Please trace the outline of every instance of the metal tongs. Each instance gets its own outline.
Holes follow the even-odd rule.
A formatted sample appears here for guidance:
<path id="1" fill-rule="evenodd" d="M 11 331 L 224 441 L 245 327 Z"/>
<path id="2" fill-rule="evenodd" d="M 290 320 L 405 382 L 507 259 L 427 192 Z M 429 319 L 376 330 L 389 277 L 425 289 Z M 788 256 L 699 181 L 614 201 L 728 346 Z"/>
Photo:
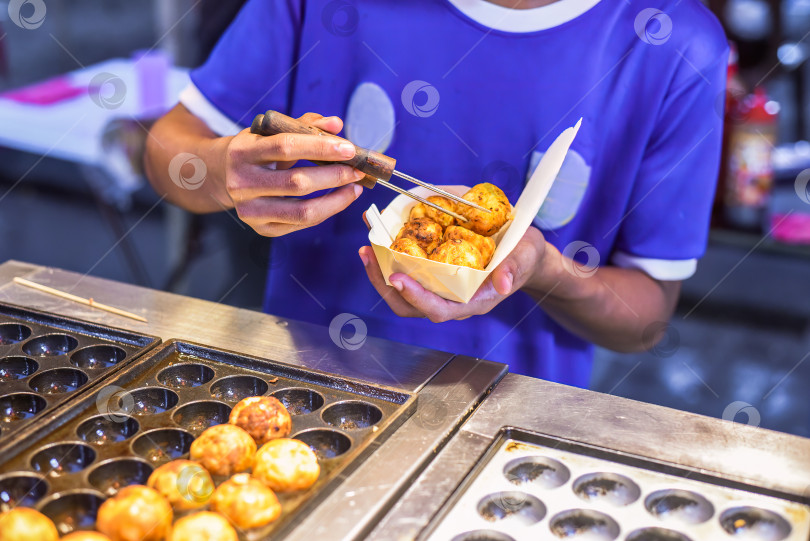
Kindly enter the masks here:
<path id="1" fill-rule="evenodd" d="M 424 204 L 464 222 L 469 221 L 466 217 L 444 208 L 393 184 L 388 182 L 393 175 L 423 187 L 452 200 L 488 213 L 492 211 L 428 183 L 422 181 L 395 169 L 396 160 L 383 154 L 354 145 L 356 153 L 352 159 L 343 161 L 329 162 L 310 160 L 316 165 L 328 165 L 332 163 L 339 163 L 348 165 L 365 173 L 365 177 L 359 180 L 358 184 L 370 189 L 379 183 L 385 187 L 412 198 Z M 289 133 L 337 136 L 273 110 L 269 110 L 264 114 L 260 114 L 255 117 L 251 127 L 251 133 L 268 136 L 284 133 Z"/>

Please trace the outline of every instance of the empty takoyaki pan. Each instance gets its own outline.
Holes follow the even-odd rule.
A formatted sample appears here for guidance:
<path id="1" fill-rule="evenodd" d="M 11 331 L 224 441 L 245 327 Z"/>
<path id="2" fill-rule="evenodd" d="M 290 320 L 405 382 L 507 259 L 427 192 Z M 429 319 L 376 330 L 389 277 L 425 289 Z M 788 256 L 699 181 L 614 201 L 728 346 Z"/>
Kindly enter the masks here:
<path id="1" fill-rule="evenodd" d="M 39 431 L 38 438 L 14 449 L 13 457 L 0 467 L 5 474 L 0 478 L 0 512 L 18 504 L 33 507 L 52 519 L 61 535 L 80 528 L 94 528 L 101 505 L 130 485 L 157 486 L 172 504 L 175 519 L 215 508 L 221 512 L 231 512 L 241 539 L 262 539 L 269 535 L 282 536 L 295 517 L 331 489 L 334 480 L 362 460 L 373 442 L 388 436 L 415 409 L 415 395 L 274 362 L 172 340 L 145 357 L 143 361 L 126 367 L 71 407 L 59 421 Z M 269 503 L 265 517 L 255 515 L 255 505 L 241 507 L 233 495 L 243 490 Z M 314 472 L 291 462 L 303 449 L 317 460 Z M 247 449 L 256 456 L 222 459 L 220 449 Z M 266 415 L 245 406 L 254 402 L 284 405 Z M 208 523 L 205 516 L 184 523 L 184 529 Z M 198 438 L 207 428 L 226 423 L 231 430 L 215 429 Z M 151 479 L 157 468 L 172 463 Z M 213 490 L 227 482 L 226 486 L 214 496 Z M 277 499 L 281 511 L 272 512 Z M 280 411 L 285 415 L 280 421 L 275 417 Z"/>
<path id="2" fill-rule="evenodd" d="M 421 538 L 431 541 L 513 541 L 543 539 L 563 539 L 601 541 L 700 541 L 711 540 L 806 541 L 810 535 L 810 506 L 734 487 L 723 486 L 719 479 L 695 479 L 656 470 L 653 462 L 648 469 L 625 459 L 615 461 L 591 455 L 589 448 L 547 441 L 528 433 L 509 432 L 499 437 L 477 466 L 438 513 Z"/>
<path id="3" fill-rule="evenodd" d="M 23 429 L 31 426 L 32 421 L 52 412 L 81 391 L 86 390 L 95 382 L 127 364 L 159 342 L 158 338 L 0 303 L 0 451 L 10 445 L 15 437 L 22 437 Z"/>

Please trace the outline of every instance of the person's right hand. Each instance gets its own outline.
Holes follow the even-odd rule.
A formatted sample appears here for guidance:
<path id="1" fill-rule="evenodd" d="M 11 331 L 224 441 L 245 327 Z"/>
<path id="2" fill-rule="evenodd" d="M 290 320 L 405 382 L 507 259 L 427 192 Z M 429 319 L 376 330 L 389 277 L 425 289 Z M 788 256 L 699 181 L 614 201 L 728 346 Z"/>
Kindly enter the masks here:
<path id="1" fill-rule="evenodd" d="M 354 182 L 364 177 L 363 173 L 349 166 L 340 164 L 307 167 L 291 168 L 297 160 L 313 160 L 338 161 L 352 158 L 355 154 L 354 146 L 336 137 L 294 134 L 280 134 L 272 136 L 262 136 L 250 133 L 248 128 L 232 138 L 228 144 L 225 165 L 225 188 L 240 218 L 262 236 L 275 237 L 318 224 L 347 207 L 362 193 L 362 187 Z M 314 113 L 306 113 L 299 120 L 335 134 L 342 129 L 342 120 L 337 117 L 324 117 Z M 332 190 L 324 195 L 308 199 L 298 197 L 321 190 Z"/>

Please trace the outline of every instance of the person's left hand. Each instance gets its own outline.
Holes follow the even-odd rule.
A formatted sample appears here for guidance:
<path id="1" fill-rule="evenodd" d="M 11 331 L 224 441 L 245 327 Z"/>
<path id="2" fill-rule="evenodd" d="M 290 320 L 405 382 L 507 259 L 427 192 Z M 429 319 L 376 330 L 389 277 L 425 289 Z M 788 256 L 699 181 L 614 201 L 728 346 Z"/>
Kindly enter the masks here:
<path id="1" fill-rule="evenodd" d="M 388 277 L 393 286 L 387 286 L 371 246 L 364 246 L 359 250 L 359 254 L 371 282 L 395 314 L 404 317 L 427 318 L 436 323 L 452 320 L 458 320 L 487 313 L 507 297 L 521 289 L 532 276 L 542 276 L 544 263 L 548 258 L 547 244 L 541 232 L 536 227 L 530 227 L 515 248 L 503 262 L 495 268 L 468 303 L 461 303 L 447 300 L 425 289 L 415 280 L 403 273 L 395 273 Z"/>

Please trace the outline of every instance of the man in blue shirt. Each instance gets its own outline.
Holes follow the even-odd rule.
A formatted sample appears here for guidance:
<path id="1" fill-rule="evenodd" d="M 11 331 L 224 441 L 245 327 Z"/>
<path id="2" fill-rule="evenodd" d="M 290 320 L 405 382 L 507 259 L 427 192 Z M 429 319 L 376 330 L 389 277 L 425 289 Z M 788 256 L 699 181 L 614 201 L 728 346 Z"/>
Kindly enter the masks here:
<path id="1" fill-rule="evenodd" d="M 329 325 L 338 314 L 351 313 L 365 321 L 369 335 L 509 363 L 511 371 L 584 387 L 589 381 L 594 343 L 623 352 L 650 348 L 663 332 L 677 300 L 681 280 L 690 276 L 704 251 L 721 144 L 722 120 L 715 108 L 725 86 L 727 44 L 718 21 L 696 0 L 660 0 L 655 5 L 615 0 L 417 0 L 396 3 L 354 0 L 249 0 L 205 63 L 194 71 L 178 105 L 156 124 L 148 141 L 147 170 L 155 190 L 192 212 L 216 212 L 228 207 L 260 234 L 274 237 L 264 309 L 272 314 Z M 424 290 L 413 279 L 397 273 L 387 287 L 368 243 L 361 213 L 373 202 L 383 209 L 394 196 L 383 188 L 365 192 L 353 182 L 361 176 L 346 165 L 313 167 L 300 159 L 342 160 L 354 152 L 330 138 L 288 134 L 261 138 L 244 129 L 256 114 L 275 109 L 397 158 L 398 168 L 434 184 L 496 183 L 514 203 L 544 151 L 561 131 L 583 117 L 583 124 L 546 203 L 519 245 L 468 304 L 451 303 Z"/>

